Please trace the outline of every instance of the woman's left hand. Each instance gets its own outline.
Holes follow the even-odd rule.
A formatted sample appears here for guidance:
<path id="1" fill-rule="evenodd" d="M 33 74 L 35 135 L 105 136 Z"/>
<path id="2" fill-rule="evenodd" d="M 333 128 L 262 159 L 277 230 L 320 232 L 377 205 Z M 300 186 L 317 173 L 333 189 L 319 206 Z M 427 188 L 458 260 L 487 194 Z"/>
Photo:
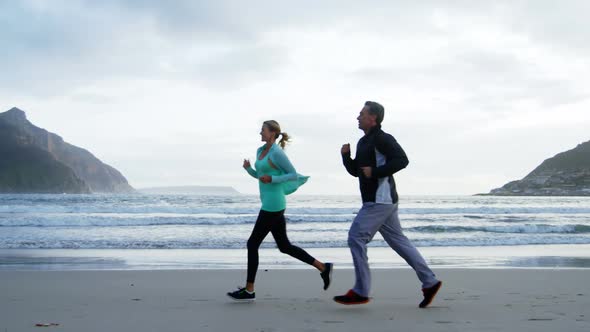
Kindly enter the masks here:
<path id="1" fill-rule="evenodd" d="M 268 175 L 264 175 L 259 178 L 261 182 L 266 183 L 271 183 L 272 181 L 272 177 Z"/>

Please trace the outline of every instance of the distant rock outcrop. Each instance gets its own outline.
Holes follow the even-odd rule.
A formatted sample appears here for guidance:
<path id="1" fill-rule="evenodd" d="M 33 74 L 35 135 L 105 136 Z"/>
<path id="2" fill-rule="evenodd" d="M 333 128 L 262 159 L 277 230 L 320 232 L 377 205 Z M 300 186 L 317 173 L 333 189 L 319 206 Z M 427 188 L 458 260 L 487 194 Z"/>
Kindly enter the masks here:
<path id="1" fill-rule="evenodd" d="M 120 172 L 110 166 L 103 163 L 88 151 L 65 142 L 61 137 L 36 126 L 27 120 L 25 112 L 17 108 L 13 108 L 8 111 L 0 114 L 0 192 L 82 193 L 97 192 L 120 193 L 135 191 Z"/>
<path id="2" fill-rule="evenodd" d="M 509 196 L 590 196 L 590 141 L 578 145 L 575 149 L 560 153 L 553 157 L 546 160 L 529 174 L 521 180 L 513 181 L 506 184 L 502 187 L 491 191 L 488 195 Z"/>

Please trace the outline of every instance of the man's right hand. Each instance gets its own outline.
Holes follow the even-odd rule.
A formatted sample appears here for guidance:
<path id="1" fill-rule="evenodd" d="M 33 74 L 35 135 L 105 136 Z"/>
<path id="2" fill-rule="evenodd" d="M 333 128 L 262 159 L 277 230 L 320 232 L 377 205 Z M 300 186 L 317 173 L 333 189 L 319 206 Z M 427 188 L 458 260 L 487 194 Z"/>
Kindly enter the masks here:
<path id="1" fill-rule="evenodd" d="M 343 145 L 342 144 L 341 153 L 342 154 L 350 154 L 350 144 L 348 143 Z"/>
<path id="2" fill-rule="evenodd" d="M 250 161 L 248 159 L 244 159 L 243 164 L 243 168 L 247 168 L 246 169 L 251 167 Z"/>

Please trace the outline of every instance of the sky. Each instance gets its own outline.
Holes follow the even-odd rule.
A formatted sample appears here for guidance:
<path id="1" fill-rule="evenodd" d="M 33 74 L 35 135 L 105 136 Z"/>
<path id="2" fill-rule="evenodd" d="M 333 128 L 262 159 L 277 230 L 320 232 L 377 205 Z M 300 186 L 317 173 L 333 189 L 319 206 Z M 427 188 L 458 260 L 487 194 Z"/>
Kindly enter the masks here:
<path id="1" fill-rule="evenodd" d="M 362 134 L 355 119 L 366 100 L 379 101 L 385 108 L 384 130 L 395 137 L 409 156 L 409 166 L 395 175 L 400 195 L 466 195 L 484 192 L 525 176 L 544 160 L 590 139 L 590 41 L 589 1 L 308 1 L 164 1 L 147 0 L 109 1 L 22 1 L 0 0 L 0 112 L 16 106 L 25 111 L 30 122 L 62 136 L 67 142 L 84 148 L 123 173 L 134 188 L 186 185 L 231 186 L 243 193 L 256 193 L 259 185 L 241 168 L 244 157 L 253 160 L 260 143 L 259 131 L 263 120 L 275 119 L 294 140 L 285 150 L 298 172 L 312 177 L 299 193 L 305 194 L 358 194 L 358 182 L 342 168 L 340 146 L 351 142 L 353 153 Z"/>

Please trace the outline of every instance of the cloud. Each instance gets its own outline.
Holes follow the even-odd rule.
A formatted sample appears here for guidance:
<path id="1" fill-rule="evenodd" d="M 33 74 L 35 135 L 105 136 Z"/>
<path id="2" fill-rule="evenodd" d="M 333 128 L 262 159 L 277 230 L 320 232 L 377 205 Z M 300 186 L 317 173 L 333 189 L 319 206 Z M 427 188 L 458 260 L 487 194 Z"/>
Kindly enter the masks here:
<path id="1" fill-rule="evenodd" d="M 4 55 L 0 64 L 0 99 L 6 109 L 16 105 L 29 111 L 30 119 L 119 166 L 135 185 L 219 183 L 257 190 L 247 177 L 235 174 L 234 164 L 255 151 L 261 121 L 276 118 L 295 139 L 288 151 L 298 167 L 315 177 L 305 191 L 357 190 L 341 171 L 338 149 L 343 142 L 355 142 L 362 134 L 356 127 L 356 117 L 365 100 L 378 100 L 386 106 L 385 128 L 397 137 L 411 157 L 411 164 L 399 179 L 411 193 L 449 191 L 449 183 L 457 180 L 456 192 L 487 191 L 468 185 L 498 187 L 497 179 L 504 174 L 514 177 L 543 157 L 545 148 L 555 150 L 589 139 L 581 126 L 588 122 L 590 71 L 586 1 L 569 1 L 558 6 L 549 1 L 449 1 L 298 1 L 157 1 L 153 0 L 43 1 L 0 1 L 0 46 Z M 563 135 L 546 135 L 547 127 Z M 516 165 L 497 159 L 499 154 Z"/>
<path id="2" fill-rule="evenodd" d="M 66 93 L 72 89 L 102 81 L 128 79 L 173 79 L 193 81 L 202 85 L 231 86 L 272 74 L 283 62 L 285 51 L 256 38 L 245 28 L 233 28 L 232 21 L 222 18 L 216 19 L 215 11 L 224 9 L 195 2 L 179 2 L 179 6 L 161 6 L 156 2 L 107 2 L 56 3 L 49 7 L 33 6 L 37 2 L 3 3 L 0 16 L 1 25 L 8 28 L 0 32 L 5 57 L 0 66 L 0 71 L 7 74 L 0 76 L 0 86 L 16 93 L 29 93 L 33 95 L 58 95 Z"/>

